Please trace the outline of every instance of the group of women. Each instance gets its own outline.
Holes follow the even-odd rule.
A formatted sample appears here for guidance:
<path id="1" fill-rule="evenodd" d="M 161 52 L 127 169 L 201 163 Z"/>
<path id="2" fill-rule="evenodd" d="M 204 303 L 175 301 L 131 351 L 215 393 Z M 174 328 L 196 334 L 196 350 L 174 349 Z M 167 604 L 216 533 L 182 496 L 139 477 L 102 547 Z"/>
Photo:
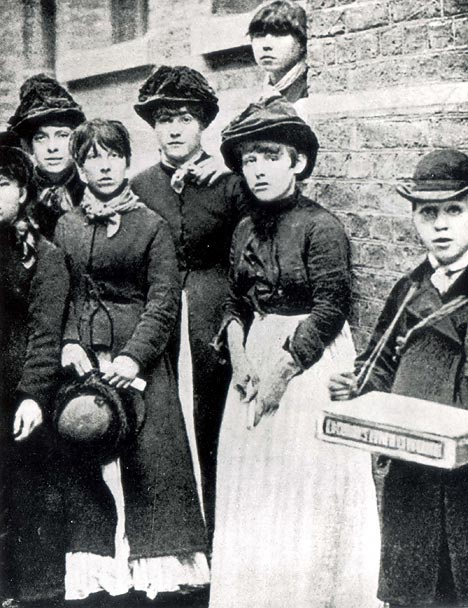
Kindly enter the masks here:
<path id="1" fill-rule="evenodd" d="M 319 145 L 313 132 L 287 101 L 288 92 L 297 97 L 305 80 L 305 15 L 295 3 L 276 1 L 253 19 L 250 32 L 258 64 L 270 71 L 268 86 L 275 94 L 250 105 L 223 130 L 221 152 L 228 169 L 223 169 L 201 149 L 201 134 L 218 113 L 218 99 L 203 75 L 188 67 L 158 67 L 142 86 L 134 109 L 154 130 L 161 161 L 128 181 L 132 145 L 125 125 L 111 119 L 86 120 L 80 105 L 54 79 L 41 75 L 27 79 L 20 92 L 20 102 L 0 147 L 0 194 L 2 321 L 2 432 L 8 439 L 2 464 L 2 532 L 5 546 L 7 583 L 2 595 L 33 603 L 66 600 L 100 604 L 133 593 L 151 600 L 211 585 L 211 607 L 364 607 L 376 605 L 378 538 L 376 506 L 368 456 L 320 443 L 314 437 L 316 415 L 327 398 L 326 385 L 329 373 L 349 368 L 355 355 L 347 321 L 351 299 L 349 242 L 338 219 L 302 194 L 297 183 L 312 174 Z M 71 382 L 89 386 L 89 378 L 107 405 L 126 403 L 126 418 L 141 420 L 118 448 L 100 428 L 95 407 L 87 424 L 94 425 L 96 452 L 64 438 L 63 386 Z M 139 378 L 147 383 L 141 398 L 132 387 Z M 126 420 L 119 409 L 111 423 L 123 426 Z M 274 49 L 277 37 L 283 45 L 284 56 Z"/>

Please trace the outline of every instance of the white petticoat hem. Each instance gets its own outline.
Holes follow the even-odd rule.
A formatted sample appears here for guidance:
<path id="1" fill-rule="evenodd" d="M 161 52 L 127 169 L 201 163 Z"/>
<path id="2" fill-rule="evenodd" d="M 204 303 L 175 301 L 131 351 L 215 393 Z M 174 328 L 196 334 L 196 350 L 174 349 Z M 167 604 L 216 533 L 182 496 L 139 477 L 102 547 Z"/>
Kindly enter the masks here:
<path id="1" fill-rule="evenodd" d="M 175 592 L 186 586 L 190 587 L 203 586 L 209 583 L 209 569 L 206 557 L 202 552 L 195 553 L 189 558 L 183 560 L 175 556 L 166 556 L 155 558 L 144 558 L 133 560 L 119 560 L 119 565 L 116 569 L 116 558 L 84 552 L 67 553 L 66 560 L 66 600 L 82 600 L 94 593 L 105 591 L 112 596 L 122 595 L 132 590 L 144 592 L 149 599 L 153 601 L 160 592 Z"/>

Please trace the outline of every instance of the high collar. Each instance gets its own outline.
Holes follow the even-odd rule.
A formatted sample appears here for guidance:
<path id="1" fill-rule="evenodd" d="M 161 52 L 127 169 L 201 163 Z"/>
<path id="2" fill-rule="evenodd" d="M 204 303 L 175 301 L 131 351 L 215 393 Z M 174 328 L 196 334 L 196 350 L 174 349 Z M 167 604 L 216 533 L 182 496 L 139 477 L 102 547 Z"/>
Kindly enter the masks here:
<path id="1" fill-rule="evenodd" d="M 457 273 L 463 270 L 468 267 L 468 250 L 460 257 L 455 261 L 450 264 L 443 266 L 444 271 L 448 273 Z M 442 266 L 433 255 L 429 253 L 428 256 L 428 260 L 434 270 Z"/>
<path id="2" fill-rule="evenodd" d="M 77 170 L 73 163 L 71 166 L 64 170 L 60 177 L 60 181 L 53 181 L 50 177 L 50 175 L 45 172 L 38 167 L 35 168 L 35 180 L 38 187 L 42 188 L 58 186 L 66 186 L 73 181 L 79 178 Z"/>
<path id="3" fill-rule="evenodd" d="M 260 203 L 252 199 L 250 214 L 254 227 L 256 233 L 260 240 L 265 240 L 272 237 L 275 233 L 278 221 L 283 214 L 292 209 L 298 204 L 300 193 L 297 187 L 293 194 L 287 197 L 268 203 Z"/>

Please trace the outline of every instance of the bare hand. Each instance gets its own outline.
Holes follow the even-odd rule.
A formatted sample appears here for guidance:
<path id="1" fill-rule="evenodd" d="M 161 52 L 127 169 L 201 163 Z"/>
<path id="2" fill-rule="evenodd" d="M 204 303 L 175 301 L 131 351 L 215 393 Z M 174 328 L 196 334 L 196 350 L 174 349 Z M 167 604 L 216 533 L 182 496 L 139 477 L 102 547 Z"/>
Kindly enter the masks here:
<path id="1" fill-rule="evenodd" d="M 13 433 L 15 437 L 15 441 L 21 441 L 29 437 L 33 430 L 39 426 L 43 421 L 43 416 L 42 411 L 37 402 L 31 399 L 24 399 L 18 408 L 15 415 L 13 429 Z"/>
<path id="2" fill-rule="evenodd" d="M 203 185 L 212 186 L 223 176 L 232 172 L 226 167 L 221 157 L 208 157 L 208 158 L 198 163 L 192 165 L 189 169 L 190 174 L 194 177 L 195 181 L 198 185 Z"/>
<path id="3" fill-rule="evenodd" d="M 62 350 L 61 361 L 62 367 L 73 367 L 80 377 L 91 371 L 93 367 L 84 349 L 79 344 L 73 343 L 68 343 L 63 346 Z"/>
<path id="4" fill-rule="evenodd" d="M 124 355 L 120 355 L 115 358 L 112 363 L 103 376 L 103 380 L 107 381 L 111 385 L 115 386 L 118 388 L 128 388 L 132 382 L 138 376 L 140 369 L 139 364 L 132 358 Z"/>
<path id="5" fill-rule="evenodd" d="M 249 402 L 256 397 L 259 379 L 251 363 L 244 351 L 244 352 L 231 359 L 233 371 L 232 381 L 234 387 L 239 393 L 243 402 Z"/>
<path id="6" fill-rule="evenodd" d="M 341 373 L 335 374 L 330 377 L 328 387 L 331 399 L 337 401 L 348 400 L 352 398 L 356 395 L 357 387 L 357 378 L 353 372 L 345 372 Z"/>
<path id="7" fill-rule="evenodd" d="M 271 416 L 276 412 L 285 393 L 291 379 L 296 375 L 302 371 L 296 363 L 290 354 L 285 351 L 275 364 L 266 378 L 261 381 L 256 400 L 256 406 L 254 426 L 258 424 L 262 416 Z"/>

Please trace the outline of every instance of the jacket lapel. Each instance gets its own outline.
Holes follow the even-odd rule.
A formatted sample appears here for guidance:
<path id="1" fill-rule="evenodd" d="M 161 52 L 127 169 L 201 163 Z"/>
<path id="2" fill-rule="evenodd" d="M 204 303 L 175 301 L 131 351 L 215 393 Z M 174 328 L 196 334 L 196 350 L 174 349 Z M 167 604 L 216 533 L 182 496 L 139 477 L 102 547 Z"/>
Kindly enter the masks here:
<path id="1" fill-rule="evenodd" d="M 443 298 L 432 284 L 430 280 L 430 272 L 423 272 L 418 289 L 414 296 L 407 306 L 407 313 L 417 318 L 417 322 L 427 317 L 432 313 L 440 309 L 443 304 L 461 295 L 467 295 L 467 287 L 468 273 L 466 270 L 450 288 Z M 461 338 L 457 331 L 451 316 L 448 316 L 432 325 L 433 329 L 460 345 L 462 342 Z"/>

